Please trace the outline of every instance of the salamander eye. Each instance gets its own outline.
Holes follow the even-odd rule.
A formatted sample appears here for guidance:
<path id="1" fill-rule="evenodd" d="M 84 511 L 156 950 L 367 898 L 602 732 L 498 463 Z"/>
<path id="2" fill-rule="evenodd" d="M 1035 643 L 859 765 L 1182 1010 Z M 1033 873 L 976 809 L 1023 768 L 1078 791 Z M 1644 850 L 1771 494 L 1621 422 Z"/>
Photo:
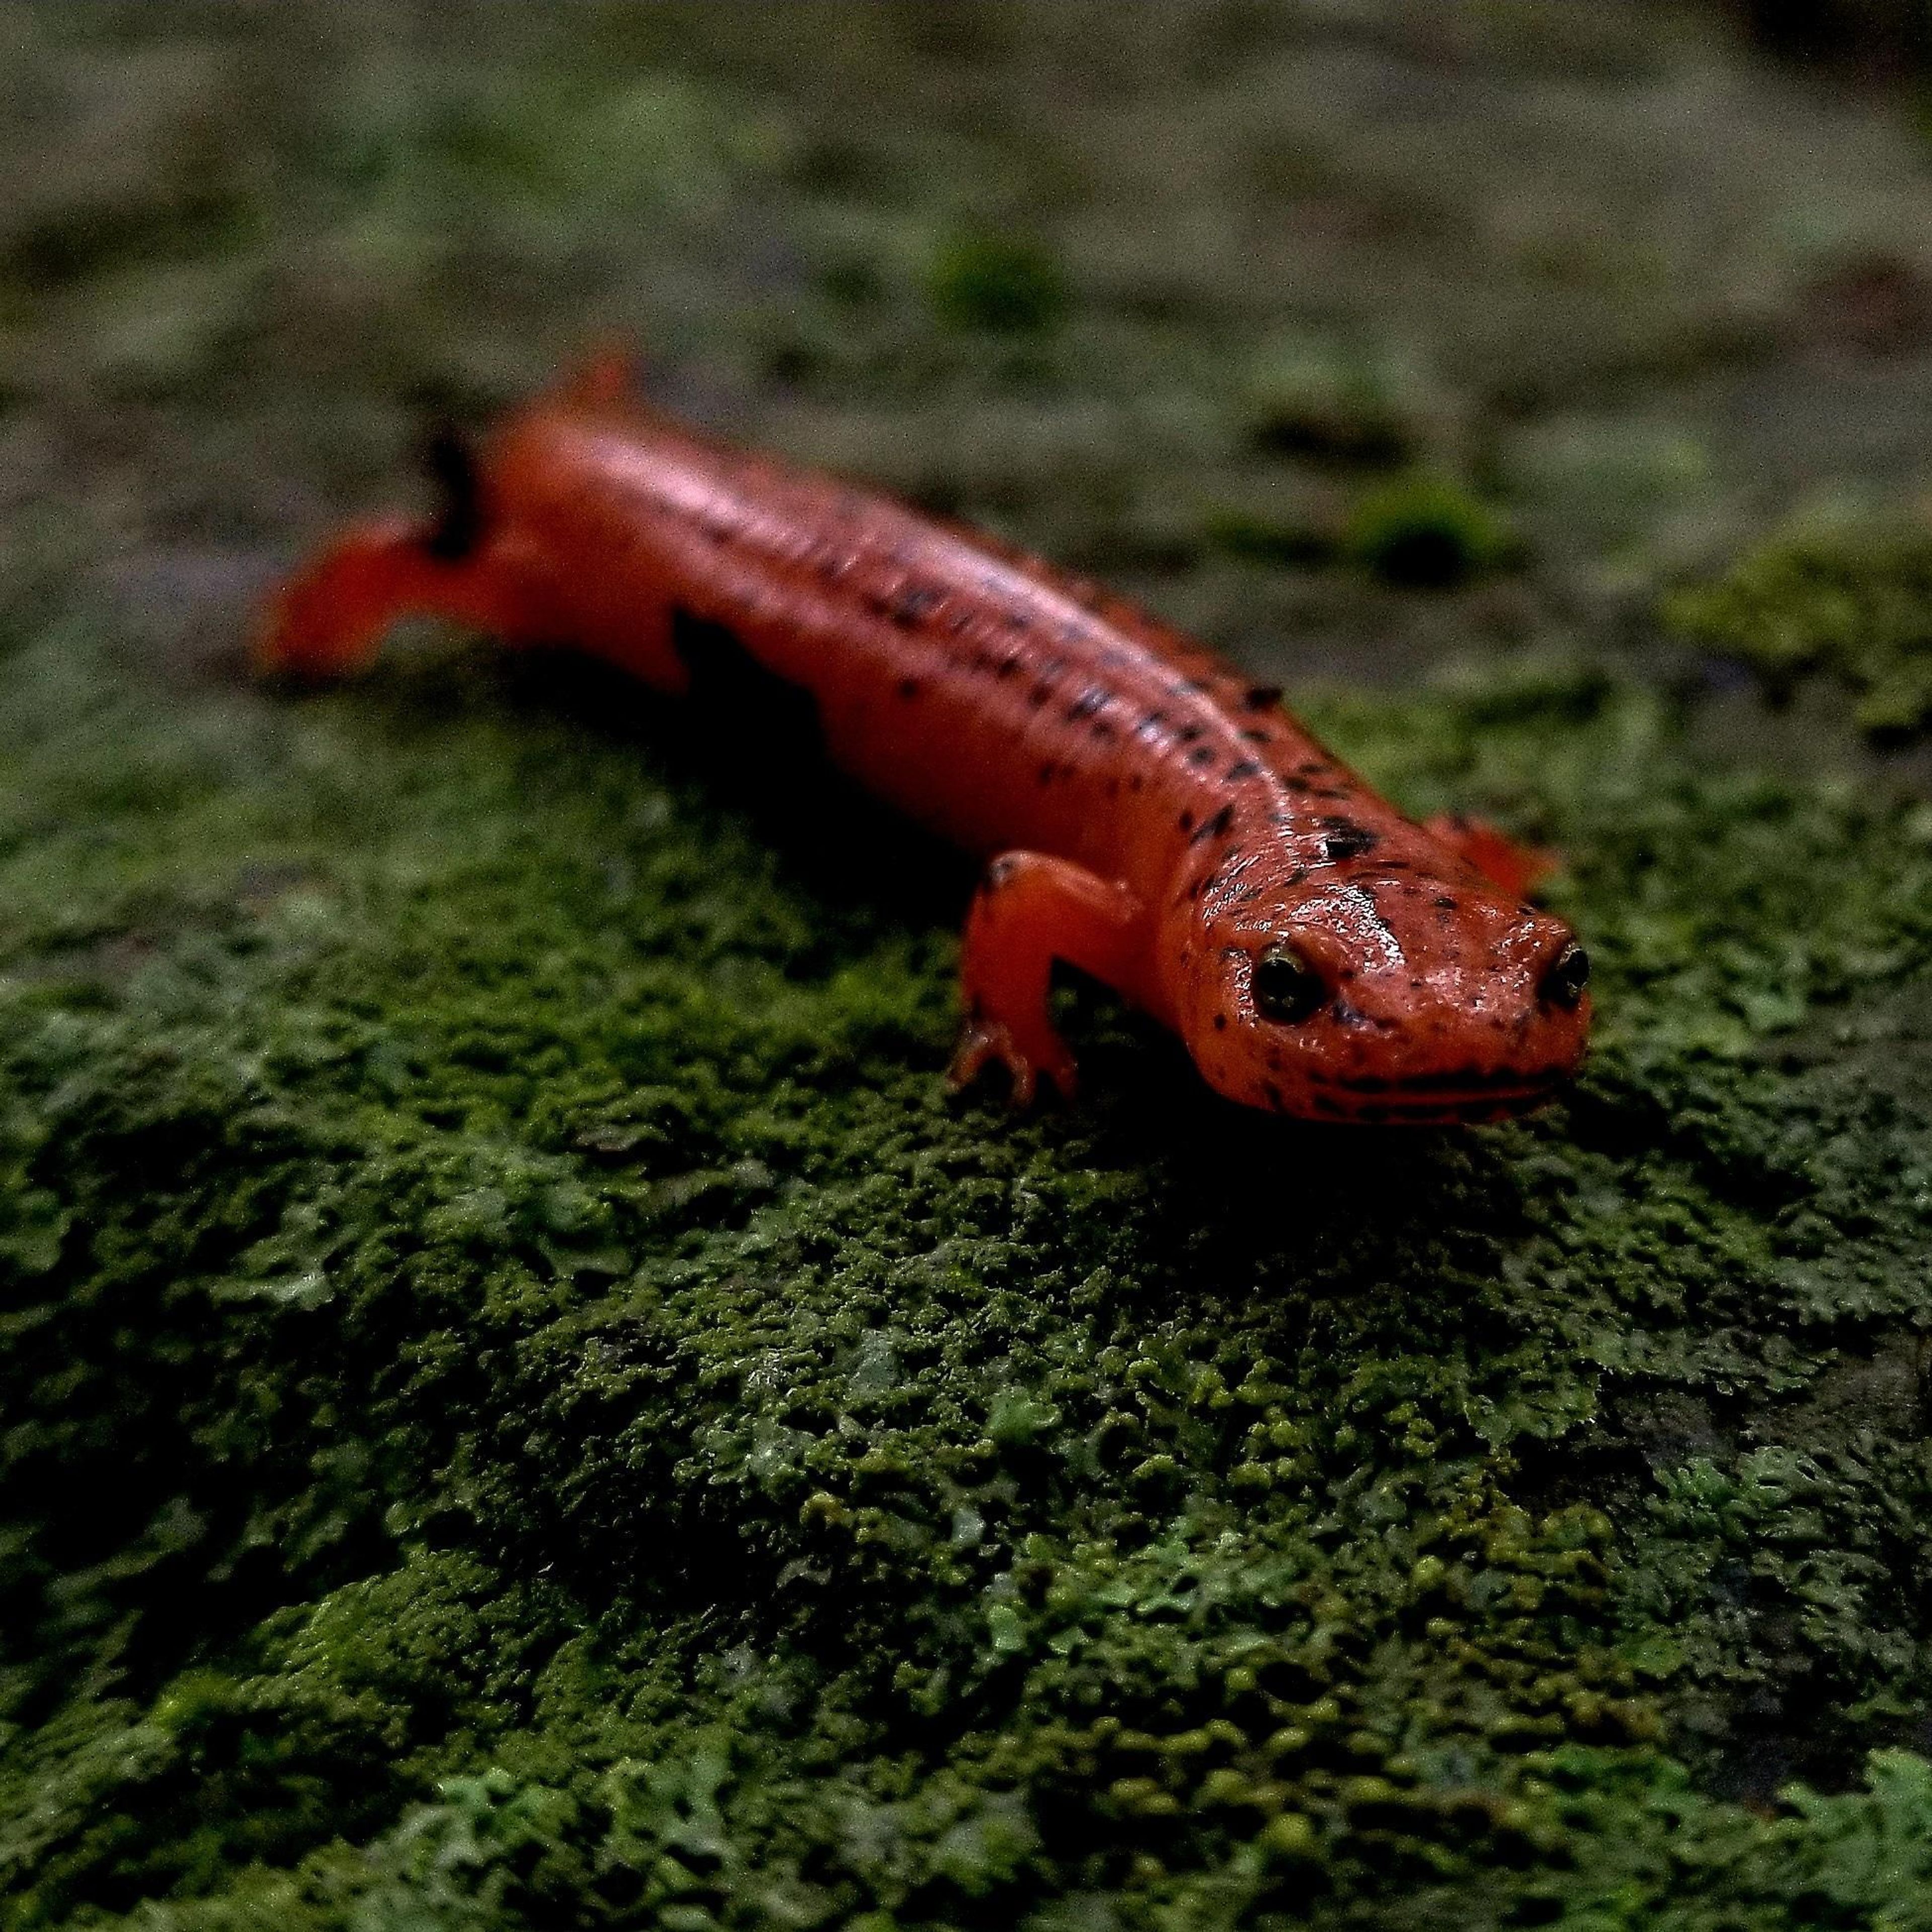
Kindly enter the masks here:
<path id="1" fill-rule="evenodd" d="M 1258 956 L 1252 973 L 1252 990 L 1256 1006 L 1264 1018 L 1282 1024 L 1293 1024 L 1307 1019 L 1327 1001 L 1329 990 L 1317 970 L 1291 946 L 1277 943 Z"/>
<path id="2" fill-rule="evenodd" d="M 1538 988 L 1540 999 L 1565 1010 L 1573 1010 L 1579 1004 L 1590 980 L 1590 964 L 1587 952 L 1574 940 L 1565 946 L 1544 974 Z"/>

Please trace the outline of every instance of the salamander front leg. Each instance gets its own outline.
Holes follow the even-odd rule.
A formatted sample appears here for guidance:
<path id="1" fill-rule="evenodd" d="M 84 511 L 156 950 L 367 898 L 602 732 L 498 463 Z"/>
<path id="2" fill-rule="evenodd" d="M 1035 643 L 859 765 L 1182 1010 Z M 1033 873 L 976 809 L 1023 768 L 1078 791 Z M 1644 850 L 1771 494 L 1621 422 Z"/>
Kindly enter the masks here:
<path id="1" fill-rule="evenodd" d="M 1460 814 L 1442 814 L 1426 820 L 1423 829 L 1469 862 L 1504 891 L 1522 898 L 1560 868 L 1561 860 L 1555 852 L 1515 842 L 1487 820 Z"/>
<path id="2" fill-rule="evenodd" d="M 994 860 L 969 910 L 963 939 L 962 976 L 966 1022 L 948 1076 L 956 1087 L 968 1084 L 994 1060 L 1007 1068 L 1015 1106 L 1030 1105 L 1042 1072 L 1069 1098 L 1076 1090 L 1076 1062 L 1048 1016 L 1048 998 L 1052 963 L 1061 959 L 1130 994 L 1144 976 L 1148 916 L 1144 907 L 1127 889 L 1064 860 L 1023 850 Z"/>

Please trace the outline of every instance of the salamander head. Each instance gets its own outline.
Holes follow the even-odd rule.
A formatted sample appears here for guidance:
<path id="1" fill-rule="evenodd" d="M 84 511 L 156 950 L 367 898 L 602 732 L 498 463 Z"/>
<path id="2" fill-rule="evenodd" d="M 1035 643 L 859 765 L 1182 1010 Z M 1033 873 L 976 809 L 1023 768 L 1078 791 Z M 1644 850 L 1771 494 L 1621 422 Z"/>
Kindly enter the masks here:
<path id="1" fill-rule="evenodd" d="M 1313 1119 L 1421 1122 L 1491 1119 L 1536 1104 L 1574 1072 L 1585 1049 L 1590 1015 L 1588 958 L 1568 927 L 1460 868 L 1452 880 L 1361 868 L 1286 890 L 1257 892 L 1238 908 L 1202 908 L 1193 916 L 1177 989 L 1180 1029 L 1202 1073 L 1220 1094 L 1246 1104 Z"/>

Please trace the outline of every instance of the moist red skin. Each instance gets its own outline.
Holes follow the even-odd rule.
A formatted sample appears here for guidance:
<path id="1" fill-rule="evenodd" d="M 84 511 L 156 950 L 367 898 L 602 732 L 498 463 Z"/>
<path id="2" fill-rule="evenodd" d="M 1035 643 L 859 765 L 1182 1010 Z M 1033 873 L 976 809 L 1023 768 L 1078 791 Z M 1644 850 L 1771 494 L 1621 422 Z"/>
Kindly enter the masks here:
<path id="1" fill-rule="evenodd" d="M 672 694 L 690 682 L 674 635 L 680 616 L 724 627 L 766 670 L 811 694 L 833 761 L 884 800 L 992 862 L 968 917 L 961 964 L 966 1020 L 952 1077 L 963 1082 L 998 1060 L 1023 1104 L 1042 1075 L 1070 1094 L 1075 1066 L 1047 1016 L 1048 975 L 1056 958 L 1093 974 L 1180 1035 L 1208 1084 L 1235 1102 L 1313 1120 L 1436 1121 L 1491 1118 L 1536 1102 L 1575 1070 L 1588 1037 L 1589 1000 L 1552 998 L 1547 976 L 1573 934 L 1520 897 L 1540 864 L 1480 824 L 1408 822 L 1237 670 L 1115 596 L 981 535 L 769 457 L 723 448 L 640 406 L 608 362 L 508 421 L 482 454 L 474 538 L 452 556 L 446 528 L 394 518 L 354 526 L 298 573 L 275 600 L 256 652 L 263 668 L 321 676 L 362 668 L 398 617 L 441 614 L 520 645 L 566 640 Z M 1259 955 L 1283 943 L 1318 970 L 1328 997 L 1310 1017 L 1286 1024 L 1257 1010 L 1251 980 Z"/>

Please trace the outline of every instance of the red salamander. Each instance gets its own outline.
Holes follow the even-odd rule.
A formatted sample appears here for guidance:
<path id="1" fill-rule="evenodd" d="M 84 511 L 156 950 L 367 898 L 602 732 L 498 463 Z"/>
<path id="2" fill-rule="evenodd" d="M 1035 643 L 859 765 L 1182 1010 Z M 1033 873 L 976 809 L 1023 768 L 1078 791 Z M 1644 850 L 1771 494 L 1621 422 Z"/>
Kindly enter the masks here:
<path id="1" fill-rule="evenodd" d="M 263 668 L 325 676 L 364 665 L 398 616 L 440 614 L 520 644 L 567 640 L 673 694 L 687 688 L 693 628 L 722 627 L 765 671 L 811 695 L 831 758 L 877 795 L 990 862 L 966 919 L 962 965 L 965 1023 L 952 1076 L 962 1083 L 998 1061 L 1024 1104 L 1042 1076 L 1070 1094 L 1075 1064 L 1048 1018 L 1048 974 L 1058 959 L 1095 976 L 1179 1034 L 1204 1078 L 1221 1094 L 1257 1108 L 1328 1121 L 1430 1122 L 1494 1118 L 1537 1102 L 1575 1071 L 1590 1018 L 1587 957 L 1567 926 L 1522 900 L 1536 862 L 1481 825 L 1406 820 L 1234 668 L 1119 599 L 985 536 L 770 458 L 722 448 L 632 400 L 622 366 L 608 359 L 502 425 L 478 456 L 446 441 L 436 461 L 446 502 L 430 520 L 377 520 L 350 528 L 282 590 L 257 648 Z"/>

